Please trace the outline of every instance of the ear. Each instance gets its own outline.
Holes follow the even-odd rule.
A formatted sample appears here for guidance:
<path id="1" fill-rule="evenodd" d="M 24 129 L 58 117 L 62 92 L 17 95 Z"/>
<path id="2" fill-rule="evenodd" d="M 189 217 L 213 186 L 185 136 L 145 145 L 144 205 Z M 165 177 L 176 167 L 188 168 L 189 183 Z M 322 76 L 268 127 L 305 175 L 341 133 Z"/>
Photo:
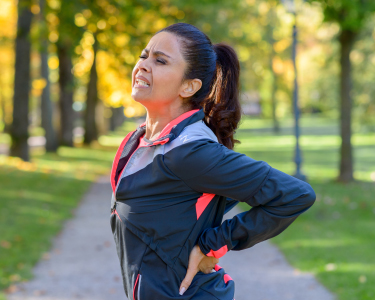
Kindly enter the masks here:
<path id="1" fill-rule="evenodd" d="M 192 96 L 200 89 L 202 85 L 202 81 L 199 79 L 188 79 L 187 81 L 186 79 L 182 86 L 182 91 L 181 89 L 180 96 L 183 98 L 188 98 Z"/>

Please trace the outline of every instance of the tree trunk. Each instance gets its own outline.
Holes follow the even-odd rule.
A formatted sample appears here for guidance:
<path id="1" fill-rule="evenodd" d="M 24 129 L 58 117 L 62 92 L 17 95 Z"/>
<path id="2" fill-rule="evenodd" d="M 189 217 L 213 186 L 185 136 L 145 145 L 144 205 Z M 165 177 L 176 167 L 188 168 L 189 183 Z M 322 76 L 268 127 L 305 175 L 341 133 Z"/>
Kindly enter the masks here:
<path id="1" fill-rule="evenodd" d="M 340 113 L 341 111 L 340 121 L 341 137 L 342 141 L 340 155 L 341 153 L 340 162 L 340 172 L 338 180 L 342 182 L 348 182 L 353 181 L 353 160 L 351 140 L 351 119 L 352 103 L 351 94 L 352 86 L 351 69 L 350 54 L 354 44 L 357 34 L 358 33 L 352 31 L 343 29 L 339 38 L 341 48 L 340 49 L 340 64 L 341 68 L 340 77 L 340 92 L 341 102 Z"/>
<path id="2" fill-rule="evenodd" d="M 69 52 L 69 46 L 65 44 L 58 44 L 57 46 L 59 62 L 59 77 L 60 95 L 59 99 L 60 117 L 60 134 L 59 138 L 60 145 L 68 146 L 73 147 L 73 130 L 74 114 L 72 104 L 73 106 L 73 88 L 74 86 L 72 70 L 72 63 L 71 58 Z"/>
<path id="3" fill-rule="evenodd" d="M 96 57 L 98 45 L 97 40 L 95 34 L 94 36 L 95 40 L 93 46 L 94 57 L 92 66 L 90 72 L 90 79 L 88 84 L 87 91 L 86 108 L 84 117 L 85 125 L 84 144 L 89 144 L 93 141 L 98 139 L 98 133 L 96 121 L 96 108 L 98 100 L 98 96 L 97 85 L 98 78 L 96 66 Z"/>
<path id="4" fill-rule="evenodd" d="M 110 131 L 114 131 L 120 126 L 124 123 L 125 119 L 124 111 L 124 107 L 122 106 L 115 108 L 113 107 L 111 108 L 112 114 L 109 125 L 110 125 Z"/>
<path id="5" fill-rule="evenodd" d="M 276 93 L 277 89 L 277 79 L 275 74 L 272 70 L 273 78 L 272 89 L 271 93 L 272 109 L 273 125 L 273 129 L 274 133 L 278 133 L 280 132 L 280 128 L 276 113 L 277 109 Z"/>
<path id="6" fill-rule="evenodd" d="M 279 123 L 277 117 L 276 110 L 277 112 L 277 103 L 276 99 L 277 83 L 277 77 L 274 71 L 273 66 L 273 59 L 275 55 L 274 49 L 273 51 L 272 49 L 272 54 L 270 58 L 270 67 L 272 78 L 271 98 L 272 111 L 273 125 L 273 130 L 275 133 L 279 133 L 280 131 Z M 273 50 L 273 44 L 275 43 L 271 43 L 272 48 Z"/>
<path id="7" fill-rule="evenodd" d="M 29 100 L 30 78 L 30 52 L 31 48 L 30 37 L 30 28 L 33 14 L 30 10 L 30 4 L 28 0 L 19 0 L 18 5 L 18 16 L 17 35 L 15 45 L 15 70 L 14 85 L 13 108 L 13 122 L 11 128 L 11 134 L 12 144 L 10 150 L 10 156 L 16 156 L 26 161 L 29 161 L 28 133 L 29 117 Z"/>
<path id="8" fill-rule="evenodd" d="M 41 97 L 41 123 L 43 128 L 45 132 L 46 143 L 45 148 L 47 152 L 56 152 L 58 147 L 56 133 L 53 126 L 52 119 L 53 109 L 50 94 L 49 68 L 48 65 L 48 42 L 46 37 L 42 36 L 41 41 L 41 49 L 40 53 L 41 59 L 41 77 L 46 81 L 46 85 L 43 90 Z M 39 4 L 41 9 L 40 16 L 41 21 L 45 26 L 44 14 L 45 0 L 40 0 Z"/>
<path id="9" fill-rule="evenodd" d="M 46 85 L 43 90 L 41 97 L 41 123 L 43 128 L 45 132 L 46 143 L 45 147 L 47 152 L 56 152 L 58 147 L 56 133 L 53 126 L 52 119 L 53 109 L 50 94 L 50 86 L 49 75 L 48 58 L 47 43 L 43 41 L 43 48 L 40 54 L 41 56 L 41 75 L 46 81 Z"/>
<path id="10" fill-rule="evenodd" d="M 269 58 L 269 65 L 271 73 L 272 80 L 271 95 L 271 105 L 273 124 L 273 129 L 274 133 L 278 133 L 280 130 L 276 112 L 277 110 L 276 94 L 277 88 L 277 77 L 273 67 L 273 60 L 275 56 L 275 52 L 274 48 L 275 40 L 273 36 L 274 34 L 275 20 L 277 19 L 275 9 L 271 7 L 269 10 L 267 17 L 268 17 L 267 33 L 267 37 L 269 44 L 271 48 L 271 52 Z M 275 5 L 277 4 L 271 1 L 270 5 Z"/>

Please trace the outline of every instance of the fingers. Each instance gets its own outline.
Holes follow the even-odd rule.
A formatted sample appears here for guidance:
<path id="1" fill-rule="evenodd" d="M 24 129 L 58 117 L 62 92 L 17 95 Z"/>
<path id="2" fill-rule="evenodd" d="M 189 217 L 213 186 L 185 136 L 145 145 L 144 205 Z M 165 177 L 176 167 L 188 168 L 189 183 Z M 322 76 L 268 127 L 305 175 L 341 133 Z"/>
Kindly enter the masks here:
<path id="1" fill-rule="evenodd" d="M 199 269 L 195 268 L 189 267 L 187 271 L 186 275 L 182 282 L 180 286 L 179 293 L 181 295 L 183 295 L 186 290 L 187 290 L 191 283 L 198 270 Z"/>
<path id="2" fill-rule="evenodd" d="M 203 273 L 207 274 L 211 273 L 215 266 L 219 261 L 217 258 L 211 257 L 207 257 L 206 255 L 200 262 L 198 266 L 198 270 L 202 271 Z"/>
<path id="3" fill-rule="evenodd" d="M 211 272 L 215 269 L 213 268 L 206 268 L 203 270 L 200 271 L 204 273 L 204 274 L 208 274 L 213 273 Z"/>
<path id="4" fill-rule="evenodd" d="M 208 257 L 203 254 L 200 249 L 198 245 L 195 245 L 192 250 L 189 256 L 189 260 L 187 272 L 180 286 L 179 293 L 181 295 L 183 295 L 185 291 L 189 288 L 194 277 L 197 273 L 198 271 L 202 269 L 200 266 L 201 262 L 207 260 L 207 262 L 212 262 L 212 257 Z M 209 264 L 205 263 L 204 262 L 202 266 L 204 270 Z M 208 273 L 209 273 L 214 266 L 213 266 Z"/>
<path id="5" fill-rule="evenodd" d="M 200 271 L 201 271 L 206 274 L 212 273 L 212 270 L 214 270 L 215 266 L 216 265 L 211 263 L 201 268 Z"/>

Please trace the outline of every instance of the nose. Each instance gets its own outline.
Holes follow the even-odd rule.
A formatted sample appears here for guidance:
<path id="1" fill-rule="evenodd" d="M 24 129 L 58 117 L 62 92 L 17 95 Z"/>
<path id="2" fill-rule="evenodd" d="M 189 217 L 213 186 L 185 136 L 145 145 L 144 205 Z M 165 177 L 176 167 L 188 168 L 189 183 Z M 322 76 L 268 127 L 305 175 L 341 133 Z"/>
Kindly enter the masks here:
<path id="1" fill-rule="evenodd" d="M 148 59 L 147 57 L 146 59 L 140 60 L 138 63 L 138 69 L 146 72 L 149 72 L 150 70 Z"/>

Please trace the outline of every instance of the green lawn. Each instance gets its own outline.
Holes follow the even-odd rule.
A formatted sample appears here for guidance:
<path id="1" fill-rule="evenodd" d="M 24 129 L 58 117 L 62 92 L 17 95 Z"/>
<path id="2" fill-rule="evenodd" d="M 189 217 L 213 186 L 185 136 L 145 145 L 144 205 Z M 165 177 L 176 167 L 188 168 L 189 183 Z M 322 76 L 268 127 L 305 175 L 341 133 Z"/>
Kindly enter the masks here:
<path id="1" fill-rule="evenodd" d="M 95 144 L 92 148 L 82 147 L 76 148 L 60 147 L 57 154 L 44 154 L 39 149 L 32 150 L 32 159 L 30 163 L 21 160 L 0 155 L 0 188 L 1 192 L 0 211 L 0 290 L 11 291 L 14 283 L 25 280 L 30 279 L 32 268 L 39 259 L 47 258 L 51 243 L 51 238 L 60 231 L 64 220 L 71 218 L 78 203 L 93 181 L 100 175 L 108 175 L 116 148 Z M 0 294 L 0 299 L 5 296 Z"/>
<path id="2" fill-rule="evenodd" d="M 284 232 L 272 240 L 283 252 L 290 263 L 299 270 L 313 273 L 324 285 L 336 294 L 340 300 L 354 300 L 375 299 L 375 257 L 374 253 L 375 245 L 375 177 L 375 133 L 355 133 L 353 138 L 355 163 L 355 176 L 358 182 L 345 185 L 334 181 L 338 173 L 339 150 L 340 140 L 337 125 L 333 120 L 309 117 L 301 120 L 302 130 L 301 146 L 303 153 L 303 165 L 302 169 L 317 194 L 317 201 L 309 211 L 302 215 Z M 280 134 L 276 135 L 271 131 L 271 125 L 269 121 L 245 118 L 242 123 L 236 137 L 243 142 L 234 149 L 255 159 L 267 161 L 271 166 L 293 175 L 295 168 L 293 161 L 294 150 L 293 123 L 289 120 L 282 122 L 283 127 Z M 243 209 L 249 209 L 244 204 Z"/>

